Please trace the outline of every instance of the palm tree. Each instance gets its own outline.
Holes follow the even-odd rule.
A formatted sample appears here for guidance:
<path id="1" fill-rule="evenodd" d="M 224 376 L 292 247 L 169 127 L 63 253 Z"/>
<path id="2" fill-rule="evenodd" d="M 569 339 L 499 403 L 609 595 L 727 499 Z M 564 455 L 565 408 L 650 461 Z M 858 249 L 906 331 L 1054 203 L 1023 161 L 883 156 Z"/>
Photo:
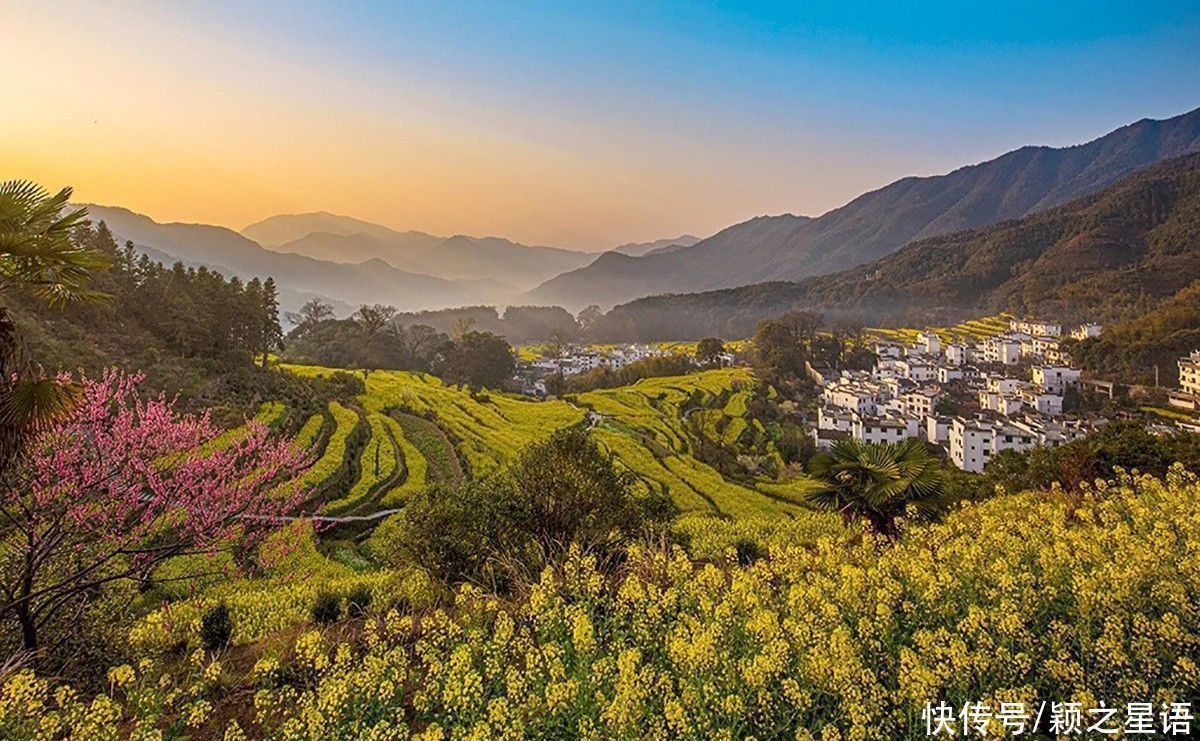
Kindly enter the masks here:
<path id="1" fill-rule="evenodd" d="M 809 471 L 822 485 L 804 495 L 806 503 L 819 509 L 840 512 L 846 522 L 863 519 L 872 531 L 890 539 L 899 535 L 895 520 L 909 513 L 917 519 L 934 519 L 946 510 L 948 503 L 938 460 L 927 452 L 920 440 L 910 438 L 895 444 L 870 444 L 851 439 L 838 441 L 829 453 L 816 456 L 809 463 Z"/>
<path id="2" fill-rule="evenodd" d="M 39 186 L 28 181 L 12 180 L 0 183 L 0 299 L 5 299 L 14 291 L 24 292 L 53 306 L 62 306 L 70 302 L 98 299 L 103 295 L 86 288 L 91 271 L 109 266 L 106 255 L 77 244 L 71 239 L 73 230 L 85 221 L 86 209 L 65 210 L 73 191 L 66 187 L 53 196 Z M 69 409 L 73 396 L 70 388 L 51 379 L 41 378 L 37 368 L 22 352 L 22 337 L 6 306 L 0 305 L 0 470 L 5 469 L 26 433 Z"/>

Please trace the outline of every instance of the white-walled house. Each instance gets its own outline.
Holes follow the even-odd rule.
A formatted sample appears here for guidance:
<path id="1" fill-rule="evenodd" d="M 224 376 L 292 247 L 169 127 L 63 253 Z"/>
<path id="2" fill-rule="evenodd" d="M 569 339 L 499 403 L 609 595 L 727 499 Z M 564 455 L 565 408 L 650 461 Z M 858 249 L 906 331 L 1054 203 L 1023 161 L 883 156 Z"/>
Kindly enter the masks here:
<path id="1" fill-rule="evenodd" d="M 1200 350 L 1195 350 L 1187 357 L 1179 359 L 1178 364 L 1180 389 L 1186 393 L 1200 396 Z"/>
<path id="2" fill-rule="evenodd" d="M 1075 339 L 1080 340 L 1100 336 L 1102 332 L 1102 325 L 1094 323 L 1085 323 L 1080 325 L 1071 331 L 1070 336 Z"/>
<path id="3" fill-rule="evenodd" d="M 894 359 L 902 357 L 904 353 L 904 349 L 901 344 L 894 342 L 877 342 L 874 346 L 874 351 L 877 357 L 881 359 L 889 358 Z"/>
<path id="4" fill-rule="evenodd" d="M 1049 392 L 1036 385 L 1021 388 L 1017 395 L 1029 407 L 1041 414 L 1049 416 L 1060 416 L 1063 412 L 1063 398 L 1061 394 Z"/>
<path id="5" fill-rule="evenodd" d="M 1001 394 L 1009 394 L 1014 393 L 1021 387 L 1023 382 L 1019 379 L 1006 377 L 995 375 L 990 375 L 985 378 L 986 389 L 990 392 Z"/>
<path id="6" fill-rule="evenodd" d="M 1030 449 L 1038 444 L 1037 436 L 1028 430 L 1022 429 L 1011 424 L 959 417 L 955 417 L 949 422 L 948 437 L 950 457 L 956 466 L 963 470 L 976 473 L 982 472 L 993 455 L 1003 450 L 1009 449 L 1021 451 Z"/>
<path id="7" fill-rule="evenodd" d="M 861 414 L 873 414 L 876 410 L 876 405 L 886 400 L 887 394 L 883 393 L 877 385 L 854 381 L 841 381 L 827 385 L 822 392 L 822 397 L 826 404 L 835 407 L 855 411 Z"/>
<path id="8" fill-rule="evenodd" d="M 1010 320 L 1010 329 L 1015 332 L 1022 332 L 1030 335 L 1051 336 L 1061 336 L 1062 332 L 1061 324 L 1042 320 L 1016 319 Z"/>
<path id="9" fill-rule="evenodd" d="M 1081 373 L 1079 369 L 1058 365 L 1040 365 L 1031 367 L 1032 381 L 1047 391 L 1056 394 L 1064 394 L 1067 388 L 1078 385 Z"/>
<path id="10" fill-rule="evenodd" d="M 947 344 L 944 348 L 943 352 L 946 362 L 955 366 L 960 366 L 968 363 L 968 348 L 966 344 L 955 342 Z"/>
<path id="11" fill-rule="evenodd" d="M 938 400 L 942 394 L 941 389 L 935 386 L 927 386 L 907 392 L 899 396 L 903 411 L 906 415 L 921 418 L 932 414 Z"/>
<path id="12" fill-rule="evenodd" d="M 823 406 L 818 408 L 817 417 L 817 429 L 824 430 L 835 430 L 848 433 L 852 429 L 855 413 L 846 410 L 826 407 Z"/>
<path id="13" fill-rule="evenodd" d="M 927 441 L 934 444 L 946 444 L 948 440 L 949 420 L 944 418 L 931 415 L 924 417 L 925 435 Z"/>
<path id="14" fill-rule="evenodd" d="M 918 437 L 918 424 L 917 419 L 892 417 L 879 417 L 858 415 L 851 430 L 851 437 L 866 443 L 895 443 L 909 437 Z"/>
<path id="15" fill-rule="evenodd" d="M 949 423 L 947 434 L 949 454 L 952 461 L 957 467 L 965 471 L 977 473 L 982 472 L 991 455 L 992 439 L 992 424 L 978 420 L 955 417 Z"/>
<path id="16" fill-rule="evenodd" d="M 964 378 L 964 372 L 962 366 L 939 366 L 937 369 L 937 381 L 942 384 L 946 384 L 952 381 Z"/>
<path id="17" fill-rule="evenodd" d="M 936 378 L 936 369 L 932 361 L 922 356 L 910 356 L 896 362 L 902 376 L 918 383 L 929 381 Z"/>
<path id="18" fill-rule="evenodd" d="M 1013 337 L 998 336 L 987 339 L 984 344 L 984 358 L 985 362 L 1011 365 L 1018 363 L 1021 355 L 1021 339 Z"/>
<path id="19" fill-rule="evenodd" d="M 923 353 L 935 356 L 941 354 L 941 341 L 939 336 L 935 332 L 929 331 L 918 333 L 918 343 Z"/>

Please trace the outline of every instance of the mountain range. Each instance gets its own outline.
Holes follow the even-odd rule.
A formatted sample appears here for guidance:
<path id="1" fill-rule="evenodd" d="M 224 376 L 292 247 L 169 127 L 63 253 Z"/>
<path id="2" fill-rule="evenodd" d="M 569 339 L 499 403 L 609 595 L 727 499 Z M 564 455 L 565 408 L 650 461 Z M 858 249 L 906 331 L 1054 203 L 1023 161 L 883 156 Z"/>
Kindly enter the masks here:
<path id="1" fill-rule="evenodd" d="M 204 265 L 228 275 L 248 279 L 254 277 L 273 277 L 280 289 L 281 310 L 292 311 L 309 298 L 319 297 L 334 301 L 336 307 L 345 311 L 361 303 L 389 303 L 404 311 L 460 305 L 482 301 L 504 302 L 512 291 L 490 280 L 449 280 L 401 270 L 378 258 L 373 258 L 357 263 L 334 262 L 297 254 L 276 252 L 228 228 L 204 224 L 160 223 L 124 208 L 86 204 L 92 220 L 105 222 L 119 241 L 131 240 L 138 250 L 164 262 L 181 261 L 190 266 Z"/>
<path id="2" fill-rule="evenodd" d="M 708 290 L 773 281 L 791 281 L 834 272 L 882 257 L 912 241 L 1025 216 L 1094 192 L 1125 176 L 1161 160 L 1200 150 L 1200 113 L 1199 109 L 1167 120 L 1142 119 L 1085 144 L 1060 148 L 1029 145 L 982 163 L 933 177 L 907 177 L 860 197 L 815 219 L 788 216 L 753 218 L 685 248 L 662 254 L 628 257 L 606 253 L 587 266 L 550 279 L 525 295 L 530 303 L 550 303 L 575 308 L 594 303 L 604 307 L 643 296 Z"/>
<path id="3" fill-rule="evenodd" d="M 1197 152 L 1162 162 L 1127 177 L 1101 191 L 1025 217 L 985 227 L 920 239 L 881 259 L 839 272 L 795 282 L 773 282 L 715 291 L 643 298 L 610 310 L 600 331 L 611 339 L 685 339 L 714 334 L 727 337 L 747 336 L 757 321 L 793 310 L 813 310 L 829 316 L 882 325 L 944 323 L 999 311 L 1053 316 L 1065 321 L 1123 321 L 1141 315 L 1200 282 L 1200 156 Z"/>
<path id="4" fill-rule="evenodd" d="M 678 237 L 638 243 L 627 243 L 618 246 L 609 251 L 634 257 L 638 257 L 654 253 L 665 253 L 692 246 L 702 238 L 689 234 L 685 234 Z"/>
<path id="5" fill-rule="evenodd" d="M 792 305 L 795 282 L 850 269 L 883 258 L 905 246 L 1038 213 L 1098 192 L 1130 174 L 1164 160 L 1200 150 L 1200 109 L 1166 120 L 1143 119 L 1083 145 L 1062 148 L 1023 147 L 992 160 L 938 176 L 904 178 L 816 218 L 786 214 L 753 218 L 701 239 L 690 235 L 620 246 L 600 254 L 521 244 L 497 237 L 438 236 L 416 231 L 400 231 L 359 219 L 323 212 L 274 216 L 246 227 L 242 232 L 207 224 L 161 223 L 123 208 L 90 205 L 92 219 L 103 219 L 120 240 L 129 239 L 157 260 L 207 266 L 243 278 L 272 276 L 280 288 L 281 307 L 289 311 L 315 296 L 327 299 L 343 314 L 362 303 L 389 303 L 406 312 L 467 305 L 558 305 L 576 311 L 592 303 L 607 307 L 648 296 L 716 291 L 742 304 L 725 306 L 734 315 L 752 315 L 765 296 L 788 296 L 778 303 Z M 749 292 L 719 292 L 743 286 L 757 286 Z M 887 262 L 871 270 L 892 270 L 898 264 Z M 830 304 L 839 305 L 845 296 L 831 293 Z M 725 301 L 706 294 L 700 304 Z M 667 297 L 681 306 L 692 299 Z"/>
<path id="6" fill-rule="evenodd" d="M 274 216 L 246 227 L 241 234 L 276 252 L 299 254 L 316 259 L 345 263 L 361 263 L 375 258 L 401 270 L 449 280 L 489 280 L 505 288 L 513 296 L 563 272 L 583 266 L 595 259 L 595 254 L 553 247 L 520 244 L 503 238 L 460 235 L 440 237 L 417 231 L 399 231 L 353 218 L 322 212 Z"/>

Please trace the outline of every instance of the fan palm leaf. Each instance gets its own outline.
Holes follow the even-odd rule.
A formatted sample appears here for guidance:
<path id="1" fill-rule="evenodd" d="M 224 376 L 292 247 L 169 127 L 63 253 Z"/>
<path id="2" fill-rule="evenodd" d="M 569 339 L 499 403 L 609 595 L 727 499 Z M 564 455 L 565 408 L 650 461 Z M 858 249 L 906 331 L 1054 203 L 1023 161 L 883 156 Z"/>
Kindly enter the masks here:
<path id="1" fill-rule="evenodd" d="M 103 294 L 90 289 L 87 285 L 92 273 L 110 266 L 108 256 L 80 244 L 73 237 L 75 230 L 85 222 L 87 210 L 67 208 L 73 191 L 66 187 L 53 195 L 29 180 L 0 181 L 0 292 L 19 291 L 54 306 L 103 298 Z M 75 404 L 77 394 L 73 386 L 54 379 L 40 377 L 38 367 L 23 357 L 21 333 L 4 306 L 0 304 L 0 468 L 5 467 L 20 448 L 23 438 L 68 413 Z"/>
<path id="2" fill-rule="evenodd" d="M 810 474 L 822 484 L 806 493 L 805 502 L 816 509 L 839 512 L 848 520 L 864 518 L 871 528 L 888 537 L 895 536 L 895 520 L 910 511 L 919 518 L 933 519 L 946 509 L 943 481 L 937 459 L 930 455 L 917 439 L 908 439 L 896 444 L 869 444 L 849 439 L 836 443 L 829 453 L 814 457 L 809 466 Z"/>

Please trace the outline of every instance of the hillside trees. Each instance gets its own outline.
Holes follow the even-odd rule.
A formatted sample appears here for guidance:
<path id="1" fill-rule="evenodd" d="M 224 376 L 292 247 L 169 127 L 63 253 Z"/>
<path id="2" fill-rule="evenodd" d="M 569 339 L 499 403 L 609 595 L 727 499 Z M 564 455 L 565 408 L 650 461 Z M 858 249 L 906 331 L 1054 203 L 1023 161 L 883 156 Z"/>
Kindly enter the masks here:
<path id="1" fill-rule="evenodd" d="M 792 312 L 773 319 L 760 322 L 752 338 L 753 364 L 761 379 L 775 385 L 805 377 L 805 362 L 811 359 L 812 343 L 816 338 L 820 320 L 817 315 L 804 312 Z"/>
<path id="2" fill-rule="evenodd" d="M 719 357 L 725 350 L 725 346 L 721 339 L 714 337 L 709 337 L 698 341 L 695 353 L 696 360 L 703 365 L 710 366 L 717 364 L 719 361 Z"/>
<path id="3" fill-rule="evenodd" d="M 139 363 L 154 363 L 154 355 L 194 359 L 214 368 L 250 367 L 256 356 L 273 350 L 281 334 L 274 281 L 229 279 L 207 267 L 189 268 L 180 263 L 168 267 L 136 253 L 132 242 L 119 247 L 102 221 L 95 226 L 85 223 L 73 227 L 70 240 L 76 249 L 103 256 L 110 269 L 91 272 L 89 288 L 108 297 L 105 302 L 72 304 L 60 312 L 47 310 L 25 301 L 19 308 L 37 326 L 39 340 L 48 365 L 74 369 L 82 364 L 92 371 L 142 353 Z M 88 349 L 102 356 L 93 363 L 84 363 Z M 84 339 L 82 346 L 71 335 Z"/>
<path id="4" fill-rule="evenodd" d="M 1134 319 L 1106 328 L 1102 336 L 1071 343 L 1069 349 L 1072 359 L 1086 370 L 1102 378 L 1131 383 L 1149 384 L 1154 382 L 1156 366 L 1161 385 L 1174 386 L 1178 379 L 1177 359 L 1200 347 L 1200 280 L 1197 280 L 1151 310 Z"/>
<path id="5" fill-rule="evenodd" d="M 0 621 L 16 621 L 26 650 L 39 649 L 39 631 L 63 613 L 88 602 L 116 583 L 149 583 L 159 565 L 179 557 L 249 552 L 281 515 L 295 506 L 302 494 L 293 486 L 268 498 L 264 493 L 275 484 L 293 477 L 305 463 L 304 454 L 291 449 L 286 440 L 270 439 L 261 425 L 240 442 L 226 449 L 194 451 L 218 433 L 206 416 L 179 415 L 164 396 L 145 398 L 138 394 L 139 377 L 111 371 L 98 380 L 82 379 L 80 402 L 68 416 L 42 429 L 28 444 L 28 453 L 0 479 L 0 509 L 8 534 L 0 576 Z M 217 560 L 192 561 L 192 573 L 221 567 Z"/>
<path id="6" fill-rule="evenodd" d="M 489 332 L 466 331 L 456 338 L 443 343 L 434 365 L 434 372 L 449 383 L 466 385 L 479 388 L 489 387 L 497 388 L 512 375 L 515 365 L 515 357 L 511 346 L 502 338 Z"/>
<path id="7" fill-rule="evenodd" d="M 442 342 L 446 341 L 446 336 L 425 325 L 399 326 L 394 307 L 379 304 L 362 306 L 350 319 L 335 319 L 331 307 L 318 301 L 306 304 L 298 316 L 299 322 L 287 337 L 288 347 L 282 356 L 289 361 L 355 369 L 376 369 L 430 371 Z"/>

